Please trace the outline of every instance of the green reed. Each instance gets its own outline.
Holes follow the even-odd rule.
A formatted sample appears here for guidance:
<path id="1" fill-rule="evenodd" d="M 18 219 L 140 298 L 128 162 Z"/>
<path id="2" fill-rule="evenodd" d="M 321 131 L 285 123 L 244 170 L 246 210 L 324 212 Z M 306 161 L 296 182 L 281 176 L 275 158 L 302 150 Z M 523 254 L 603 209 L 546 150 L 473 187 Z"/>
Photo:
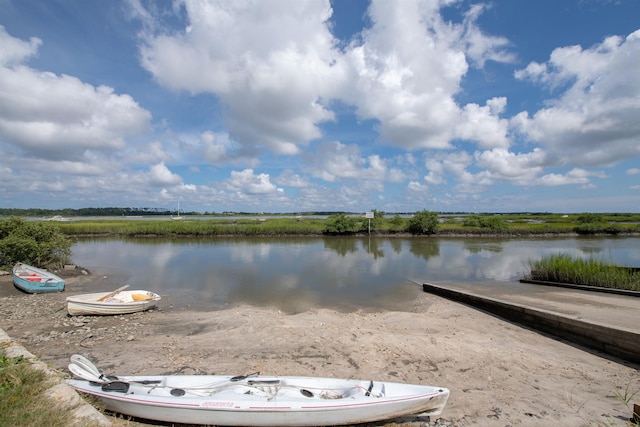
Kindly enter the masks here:
<path id="1" fill-rule="evenodd" d="M 58 225 L 64 234 L 76 236 L 90 235 L 95 236 L 189 236 L 200 237 L 211 236 L 255 236 L 260 235 L 271 236 L 294 235 L 314 235 L 321 234 L 325 223 L 321 220 L 312 219 L 276 218 L 263 220 L 248 219 L 228 220 L 224 219 L 200 220 L 129 220 L 107 221 L 74 221 Z"/>
<path id="2" fill-rule="evenodd" d="M 579 258 L 574 258 L 567 254 L 557 254 L 546 256 L 539 260 L 529 262 L 531 272 L 528 278 L 535 280 L 591 286 L 638 291 L 640 291 L 640 272 L 630 268 L 620 267 L 600 259 L 591 258 L 587 259 Z"/>
<path id="3" fill-rule="evenodd" d="M 220 218 L 190 220 L 187 214 L 184 220 L 172 220 L 167 217 L 141 220 L 81 220 L 57 223 L 62 232 L 69 235 L 82 236 L 184 236 L 287 236 L 322 235 L 328 219 L 308 217 L 280 217 L 268 216 L 258 219 L 254 217 Z M 448 236 L 456 235 L 477 236 L 495 235 L 523 237 L 545 235 L 562 235 L 579 233 L 588 234 L 640 234 L 640 216 L 611 216 L 611 222 L 615 219 L 620 223 L 605 223 L 592 227 L 578 227 L 574 216 L 512 214 L 496 216 L 506 225 L 499 229 L 467 226 L 451 217 L 445 217 L 435 235 Z M 370 231 L 372 235 L 394 235 L 407 233 L 408 218 L 377 218 Z M 357 233 L 366 235 L 369 231 L 368 224 L 364 218 L 356 218 Z"/>

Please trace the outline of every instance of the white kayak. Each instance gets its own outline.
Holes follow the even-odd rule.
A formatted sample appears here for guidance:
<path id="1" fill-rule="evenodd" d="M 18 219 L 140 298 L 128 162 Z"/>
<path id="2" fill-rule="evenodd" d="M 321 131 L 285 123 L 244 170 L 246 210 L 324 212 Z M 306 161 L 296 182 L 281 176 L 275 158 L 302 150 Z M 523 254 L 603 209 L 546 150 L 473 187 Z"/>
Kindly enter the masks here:
<path id="1" fill-rule="evenodd" d="M 292 376 L 262 376 L 255 374 L 239 376 L 201 375 L 172 375 L 107 377 L 101 374 L 90 361 L 79 355 L 74 355 L 68 369 L 78 378 L 66 381 L 77 390 L 100 398 L 109 410 L 135 417 L 172 423 L 182 423 L 233 426 L 303 426 L 340 425 L 373 422 L 407 416 L 433 416 L 441 414 L 449 396 L 449 389 L 440 387 L 376 381 Z"/>
<path id="2" fill-rule="evenodd" d="M 129 290 L 131 291 L 106 292 L 83 294 L 67 297 L 67 310 L 70 315 L 108 315 L 127 314 L 146 310 L 154 306 L 161 298 L 158 294 L 144 290 Z"/>

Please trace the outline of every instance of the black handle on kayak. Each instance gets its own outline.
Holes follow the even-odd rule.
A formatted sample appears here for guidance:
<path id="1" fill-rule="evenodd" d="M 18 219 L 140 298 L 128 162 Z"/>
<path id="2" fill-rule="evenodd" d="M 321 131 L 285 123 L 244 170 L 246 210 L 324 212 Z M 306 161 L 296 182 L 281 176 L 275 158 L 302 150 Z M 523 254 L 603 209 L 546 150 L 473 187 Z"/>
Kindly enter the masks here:
<path id="1" fill-rule="evenodd" d="M 253 376 L 257 376 L 260 375 L 260 372 L 255 372 L 250 374 L 244 375 L 235 376 L 230 379 L 231 382 L 237 382 Z"/>

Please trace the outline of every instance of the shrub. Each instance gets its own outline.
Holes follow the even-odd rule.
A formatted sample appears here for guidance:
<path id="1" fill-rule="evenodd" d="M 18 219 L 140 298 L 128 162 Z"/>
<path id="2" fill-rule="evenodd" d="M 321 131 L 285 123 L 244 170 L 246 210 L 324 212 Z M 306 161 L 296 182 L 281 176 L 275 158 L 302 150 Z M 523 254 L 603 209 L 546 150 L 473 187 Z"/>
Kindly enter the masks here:
<path id="1" fill-rule="evenodd" d="M 21 261 L 39 267 L 46 268 L 50 266 L 59 268 L 68 261 L 71 255 L 72 240 L 63 234 L 55 224 L 36 221 L 26 221 L 17 217 L 12 217 L 7 220 L 0 222 L 0 265 L 9 266 Z"/>
<path id="2" fill-rule="evenodd" d="M 327 218 L 325 225 L 324 232 L 326 234 L 351 234 L 355 232 L 357 228 L 356 220 L 343 214 L 336 214 L 338 215 L 333 215 Z"/>
<path id="3" fill-rule="evenodd" d="M 395 226 L 402 226 L 404 223 L 404 221 L 402 217 L 398 214 L 396 214 L 389 222 Z"/>
<path id="4" fill-rule="evenodd" d="M 481 227 L 480 223 L 481 219 L 480 216 L 476 215 L 472 215 L 464 218 L 463 226 L 468 227 Z"/>
<path id="5" fill-rule="evenodd" d="M 501 231 L 506 229 L 507 225 L 505 221 L 500 218 L 495 216 L 485 217 L 481 223 L 481 227 L 487 228 L 493 231 Z"/>
<path id="6" fill-rule="evenodd" d="M 438 216 L 437 212 L 432 212 L 427 210 L 423 210 L 416 213 L 408 222 L 407 231 L 415 235 L 434 234 L 437 232 L 439 222 L 438 221 Z"/>
<path id="7" fill-rule="evenodd" d="M 604 216 L 600 214 L 588 213 L 581 213 L 577 218 L 577 222 L 580 224 L 602 224 L 606 222 Z"/>
<path id="8" fill-rule="evenodd" d="M 606 234 L 615 235 L 619 234 L 621 232 L 621 228 L 617 225 L 614 224 L 610 225 L 606 223 L 584 223 L 574 227 L 574 231 L 578 234 L 585 235 Z"/>

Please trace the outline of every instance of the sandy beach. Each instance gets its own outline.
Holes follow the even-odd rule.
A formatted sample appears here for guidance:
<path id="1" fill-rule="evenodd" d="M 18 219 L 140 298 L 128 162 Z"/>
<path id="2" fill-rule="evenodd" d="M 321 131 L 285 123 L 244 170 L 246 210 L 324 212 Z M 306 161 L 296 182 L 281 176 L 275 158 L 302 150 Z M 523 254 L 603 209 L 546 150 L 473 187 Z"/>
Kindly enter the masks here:
<path id="1" fill-rule="evenodd" d="M 91 358 L 106 374 L 240 374 L 258 371 L 268 375 L 304 375 L 372 379 L 435 385 L 450 388 L 451 396 L 443 414 L 431 420 L 431 425 L 480 426 L 626 426 L 632 412 L 617 395 L 629 387 L 632 392 L 640 388 L 638 368 L 505 321 L 476 309 L 416 290 L 415 297 L 402 311 L 362 311 L 348 312 L 326 309 L 312 309 L 291 315 L 270 307 L 234 306 L 211 312 L 174 305 L 172 296 L 165 296 L 156 310 L 124 316 L 104 317 L 68 317 L 64 298 L 82 290 L 84 281 L 104 281 L 105 291 L 117 288 L 107 277 L 77 275 L 68 278 L 65 293 L 28 296 L 14 288 L 10 276 L 0 276 L 0 309 L 3 314 L 1 327 L 13 338 L 52 367 L 65 373 L 70 354 L 79 353 Z"/>

